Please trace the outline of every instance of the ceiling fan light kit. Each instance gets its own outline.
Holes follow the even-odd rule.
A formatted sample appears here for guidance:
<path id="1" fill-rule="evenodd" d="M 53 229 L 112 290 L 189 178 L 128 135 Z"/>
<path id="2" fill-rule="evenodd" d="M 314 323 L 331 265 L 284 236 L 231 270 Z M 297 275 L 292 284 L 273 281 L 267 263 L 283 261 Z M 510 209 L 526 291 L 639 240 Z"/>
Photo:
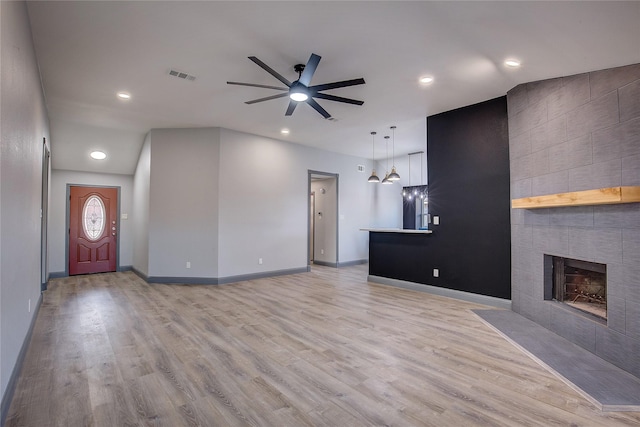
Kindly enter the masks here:
<path id="1" fill-rule="evenodd" d="M 361 78 L 311 86 L 311 80 L 321 59 L 320 56 L 312 53 L 306 65 L 304 64 L 295 64 L 294 71 L 298 73 L 298 80 L 291 82 L 255 56 L 247 57 L 252 61 L 270 74 L 286 86 L 284 87 L 228 81 L 227 84 L 262 88 L 283 91 L 283 93 L 253 100 L 245 102 L 247 105 L 279 98 L 289 97 L 290 99 L 288 107 L 285 113 L 286 117 L 292 115 L 298 103 L 305 102 L 314 109 L 326 119 L 330 119 L 331 116 L 314 98 L 357 105 L 363 105 L 363 101 L 356 100 L 323 93 L 323 91 L 345 87 L 365 84 L 364 78 Z"/>

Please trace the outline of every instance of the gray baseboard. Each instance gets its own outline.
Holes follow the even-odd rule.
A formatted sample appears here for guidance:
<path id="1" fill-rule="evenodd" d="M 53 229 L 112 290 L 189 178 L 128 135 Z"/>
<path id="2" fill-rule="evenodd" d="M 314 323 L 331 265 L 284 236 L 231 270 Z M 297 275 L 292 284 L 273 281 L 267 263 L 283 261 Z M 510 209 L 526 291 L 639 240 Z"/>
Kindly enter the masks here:
<path id="1" fill-rule="evenodd" d="M 129 265 L 124 265 L 126 266 L 121 266 L 117 267 L 117 271 L 120 272 L 132 271 L 133 270 L 133 266 Z"/>
<path id="2" fill-rule="evenodd" d="M 49 279 L 54 279 L 59 278 L 68 277 L 68 272 L 64 271 L 60 271 L 62 272 L 50 272 L 49 275 Z"/>
<path id="3" fill-rule="evenodd" d="M 499 308 L 511 310 L 511 300 L 504 299 L 483 295 L 429 285 L 422 284 L 395 279 L 369 275 L 367 281 L 419 291 L 452 298 Z"/>
<path id="4" fill-rule="evenodd" d="M 305 266 L 305 267 L 290 269 L 279 270 L 264 272 L 251 274 L 232 276 L 218 278 L 218 284 L 226 284 L 233 283 L 250 280 L 286 275 L 296 274 L 310 272 L 310 266 Z"/>
<path id="5" fill-rule="evenodd" d="M 133 266 L 131 271 L 144 280 L 148 282 L 148 276 L 140 271 L 134 267 Z"/>
<path id="6" fill-rule="evenodd" d="M 132 267 L 132 271 L 148 283 L 171 284 L 184 284 L 207 285 L 220 285 L 234 283 L 256 279 L 309 272 L 310 268 L 307 266 L 300 268 L 278 270 L 249 274 L 223 277 L 219 278 L 211 277 L 184 277 L 162 276 L 148 276 L 136 269 Z"/>
<path id="7" fill-rule="evenodd" d="M 366 264 L 368 263 L 368 259 L 359 259 L 361 260 L 356 260 L 341 262 L 338 263 L 338 267 L 346 267 L 350 266 Z"/>
<path id="8" fill-rule="evenodd" d="M 14 394 L 18 379 L 20 375 L 25 357 L 32 337 L 33 331 L 42 301 L 42 295 L 41 293 L 34 308 L 33 314 L 29 328 L 23 342 L 15 364 L 10 377 L 4 394 L 2 398 L 0 409 L 0 426 L 4 426 L 7 414 Z"/>
<path id="9" fill-rule="evenodd" d="M 218 285 L 218 278 L 200 277 L 191 277 L 157 276 L 149 276 L 145 279 L 148 283 L 165 284 L 182 284 L 205 285 Z"/>
<path id="10" fill-rule="evenodd" d="M 325 266 L 335 268 L 339 267 L 338 266 L 338 264 L 334 262 L 329 262 L 317 260 L 314 260 L 313 263 L 315 265 Z"/>
<path id="11" fill-rule="evenodd" d="M 368 263 L 368 259 L 361 259 L 359 260 L 355 260 L 335 263 L 333 262 L 329 262 L 317 260 L 314 260 L 313 263 L 314 265 L 329 266 L 327 267 L 337 268 L 346 267 L 355 265 L 359 265 Z"/>

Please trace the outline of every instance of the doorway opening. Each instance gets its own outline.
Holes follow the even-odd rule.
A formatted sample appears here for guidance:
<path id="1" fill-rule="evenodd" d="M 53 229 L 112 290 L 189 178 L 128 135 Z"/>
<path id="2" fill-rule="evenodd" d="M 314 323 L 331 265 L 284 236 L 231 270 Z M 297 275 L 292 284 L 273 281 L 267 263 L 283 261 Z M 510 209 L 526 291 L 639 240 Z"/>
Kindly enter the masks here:
<path id="1" fill-rule="evenodd" d="M 309 257 L 308 261 L 313 264 L 314 258 L 314 250 L 315 244 L 314 246 L 315 226 L 315 211 L 316 213 L 315 204 L 315 191 L 311 191 L 310 195 L 309 216 L 309 226 L 310 230 L 309 237 Z"/>
<path id="2" fill-rule="evenodd" d="M 49 191 L 50 152 L 46 144 L 46 138 L 43 138 L 42 180 L 41 207 L 41 291 L 45 291 L 47 289 L 48 269 L 48 242 L 47 238 L 48 228 L 48 213 Z"/>
<path id="3" fill-rule="evenodd" d="M 338 247 L 338 174 L 309 170 L 308 177 L 308 265 L 315 264 L 337 267 L 339 258 Z"/>

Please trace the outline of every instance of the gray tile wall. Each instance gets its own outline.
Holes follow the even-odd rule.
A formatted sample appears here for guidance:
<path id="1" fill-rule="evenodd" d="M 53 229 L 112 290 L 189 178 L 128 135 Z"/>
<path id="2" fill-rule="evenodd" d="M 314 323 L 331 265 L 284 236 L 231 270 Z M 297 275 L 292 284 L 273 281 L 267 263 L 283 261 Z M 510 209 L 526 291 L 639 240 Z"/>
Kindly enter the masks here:
<path id="1" fill-rule="evenodd" d="M 514 310 L 640 378 L 640 202 L 634 204 L 526 210 L 512 210 L 512 306 Z M 516 198 L 623 185 L 640 185 L 640 63 L 628 66 L 519 85 L 508 93 L 511 182 L 511 197 Z M 608 321 L 605 325 L 567 310 L 557 303 L 544 300 L 544 254 L 563 256 L 608 264 Z"/>

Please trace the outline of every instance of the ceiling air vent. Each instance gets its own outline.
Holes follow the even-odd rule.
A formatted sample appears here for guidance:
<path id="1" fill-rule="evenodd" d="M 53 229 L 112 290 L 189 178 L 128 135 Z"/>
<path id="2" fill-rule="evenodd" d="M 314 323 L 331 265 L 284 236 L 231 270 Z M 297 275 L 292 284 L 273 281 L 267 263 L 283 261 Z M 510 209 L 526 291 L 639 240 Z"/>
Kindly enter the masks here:
<path id="1" fill-rule="evenodd" d="M 169 69 L 169 75 L 180 78 L 185 80 L 192 81 L 196 79 L 196 77 L 183 72 L 171 69 L 170 71 Z"/>

